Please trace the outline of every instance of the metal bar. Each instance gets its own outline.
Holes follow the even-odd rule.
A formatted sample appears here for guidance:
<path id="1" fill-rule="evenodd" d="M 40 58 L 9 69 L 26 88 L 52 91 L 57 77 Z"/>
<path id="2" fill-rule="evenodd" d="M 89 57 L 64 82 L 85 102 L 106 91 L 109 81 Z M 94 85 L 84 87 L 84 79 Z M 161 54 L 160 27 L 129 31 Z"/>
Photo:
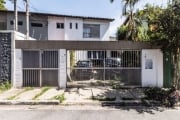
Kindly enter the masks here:
<path id="1" fill-rule="evenodd" d="M 39 82 L 40 80 L 39 85 L 41 88 L 42 84 L 42 69 L 41 71 L 42 67 L 42 50 L 40 50 L 39 53 L 39 58 L 40 68 L 41 68 L 39 72 L 41 73 L 39 73 L 40 75 Z"/>

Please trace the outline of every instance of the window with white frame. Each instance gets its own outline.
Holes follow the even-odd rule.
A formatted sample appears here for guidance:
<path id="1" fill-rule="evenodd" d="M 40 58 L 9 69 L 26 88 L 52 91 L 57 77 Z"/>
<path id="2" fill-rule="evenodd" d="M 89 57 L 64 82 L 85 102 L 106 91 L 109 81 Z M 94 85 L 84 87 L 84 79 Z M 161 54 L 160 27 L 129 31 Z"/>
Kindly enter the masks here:
<path id="1" fill-rule="evenodd" d="M 100 38 L 100 24 L 83 24 L 83 38 Z"/>
<path id="2" fill-rule="evenodd" d="M 64 29 L 64 23 L 56 23 L 56 28 L 59 29 Z"/>
<path id="3" fill-rule="evenodd" d="M 87 55 L 89 59 L 101 59 L 106 58 L 106 51 L 87 51 Z"/>

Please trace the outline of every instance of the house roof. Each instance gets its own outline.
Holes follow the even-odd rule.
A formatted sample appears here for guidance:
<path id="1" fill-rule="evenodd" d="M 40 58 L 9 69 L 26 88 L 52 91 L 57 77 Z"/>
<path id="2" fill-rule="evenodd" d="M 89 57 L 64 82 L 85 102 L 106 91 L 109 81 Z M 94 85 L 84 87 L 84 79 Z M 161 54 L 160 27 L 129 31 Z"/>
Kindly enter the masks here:
<path id="1" fill-rule="evenodd" d="M 60 17 L 64 17 L 77 18 L 88 19 L 103 20 L 110 21 L 110 22 L 115 20 L 111 18 L 94 17 L 86 16 L 82 16 L 68 15 L 60 14 L 46 13 L 32 12 L 30 12 L 30 14 L 37 15 L 49 16 Z M 0 10 L 1 14 L 2 12 L 5 13 L 13 13 L 14 11 L 7 10 L 9 11 L 5 10 Z M 18 11 L 18 13 L 24 14 L 26 13 L 22 11 Z"/>

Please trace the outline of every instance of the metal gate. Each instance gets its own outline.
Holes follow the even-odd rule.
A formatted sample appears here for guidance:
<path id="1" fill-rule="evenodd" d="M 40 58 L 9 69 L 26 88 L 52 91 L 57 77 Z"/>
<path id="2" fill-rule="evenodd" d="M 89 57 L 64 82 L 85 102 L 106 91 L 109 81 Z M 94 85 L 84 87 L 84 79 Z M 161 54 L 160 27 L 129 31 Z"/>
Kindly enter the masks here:
<path id="1" fill-rule="evenodd" d="M 32 86 L 36 87 L 41 86 L 58 86 L 58 50 L 24 50 L 23 53 L 23 86 Z"/>
<path id="2" fill-rule="evenodd" d="M 95 80 L 109 80 L 120 81 L 122 84 L 127 85 L 141 85 L 141 50 L 100 50 L 102 51 L 96 50 L 70 50 L 68 51 L 67 52 L 67 72 L 70 79 L 74 81 Z"/>

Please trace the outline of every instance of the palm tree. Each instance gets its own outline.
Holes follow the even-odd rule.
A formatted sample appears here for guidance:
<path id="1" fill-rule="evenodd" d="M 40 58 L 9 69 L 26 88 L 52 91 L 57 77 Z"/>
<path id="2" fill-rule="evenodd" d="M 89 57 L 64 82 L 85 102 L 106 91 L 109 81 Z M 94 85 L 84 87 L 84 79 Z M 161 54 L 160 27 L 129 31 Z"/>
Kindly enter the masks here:
<path id="1" fill-rule="evenodd" d="M 137 41 L 136 37 L 137 39 L 138 30 L 138 26 L 141 26 L 141 21 L 137 15 L 133 13 L 135 4 L 141 0 L 122 0 L 123 4 L 124 2 L 123 11 L 123 15 L 127 15 L 128 17 L 127 27 L 128 31 L 126 35 L 126 39 L 130 39 L 136 41 Z M 114 0 L 110 0 L 110 2 L 114 2 Z M 126 11 L 129 10 L 128 12 Z"/>
<path id="2" fill-rule="evenodd" d="M 4 0 L 0 0 L 0 10 L 6 10 L 4 3 L 5 5 L 5 1 Z"/>

